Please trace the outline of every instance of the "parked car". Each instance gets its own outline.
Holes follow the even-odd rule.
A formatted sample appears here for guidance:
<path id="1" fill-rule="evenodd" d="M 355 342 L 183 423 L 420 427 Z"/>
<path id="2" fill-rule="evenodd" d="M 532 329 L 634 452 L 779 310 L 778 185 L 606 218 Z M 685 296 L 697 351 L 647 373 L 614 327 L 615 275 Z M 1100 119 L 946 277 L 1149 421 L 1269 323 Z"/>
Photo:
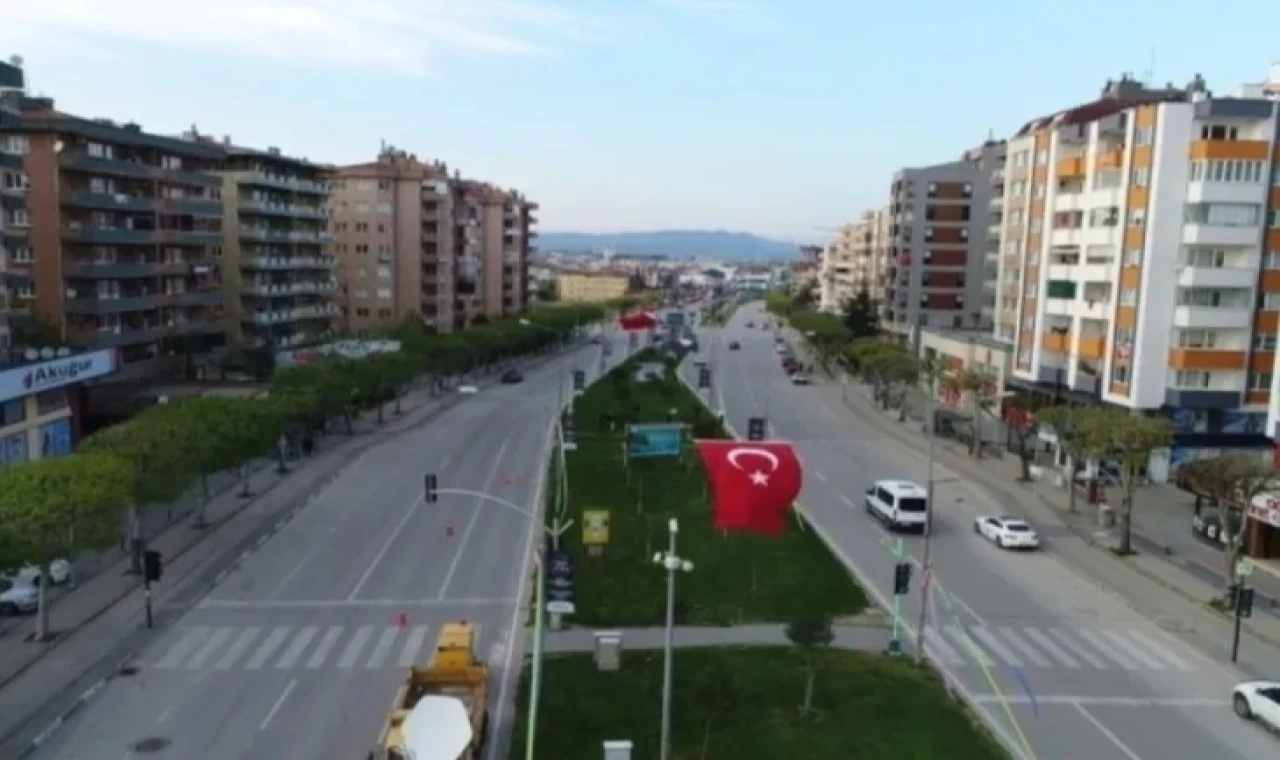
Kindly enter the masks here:
<path id="1" fill-rule="evenodd" d="M 811 383 L 811 378 L 804 372 L 797 371 L 791 374 L 791 380 L 794 385 L 807 385 Z"/>
<path id="2" fill-rule="evenodd" d="M 1274 730 L 1280 730 L 1280 682 L 1254 681 L 1238 684 L 1233 691 L 1232 702 L 1234 712 L 1242 719 L 1255 720 Z"/>
<path id="3" fill-rule="evenodd" d="M 29 583 L 25 583 L 18 579 L 10 577 L 0 578 L 0 615 L 8 616 L 32 612 L 38 607 L 39 591 L 36 585 Z"/>
<path id="4" fill-rule="evenodd" d="M 738 341 L 733 341 L 728 344 L 729 350 L 734 351 L 740 350 L 741 346 Z"/>
<path id="5" fill-rule="evenodd" d="M 522 374 L 519 370 L 513 368 L 506 371 L 501 377 L 501 382 L 504 384 L 517 384 L 522 382 L 524 378 Z"/>
<path id="6" fill-rule="evenodd" d="M 974 532 L 1006 549 L 1034 549 L 1039 548 L 1040 544 L 1037 533 L 1023 520 L 1007 517 L 980 517 L 975 520 L 974 527 Z"/>

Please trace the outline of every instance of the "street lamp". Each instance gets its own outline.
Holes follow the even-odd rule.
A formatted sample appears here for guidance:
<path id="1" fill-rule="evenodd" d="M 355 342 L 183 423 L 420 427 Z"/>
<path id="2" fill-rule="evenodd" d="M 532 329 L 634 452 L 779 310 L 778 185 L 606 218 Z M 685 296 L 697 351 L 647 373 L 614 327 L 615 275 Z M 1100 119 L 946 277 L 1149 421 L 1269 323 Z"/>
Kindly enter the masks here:
<path id="1" fill-rule="evenodd" d="M 545 611 L 546 603 L 545 597 L 546 573 L 544 561 L 540 552 L 535 555 L 535 608 L 534 647 L 529 690 L 529 711 L 527 716 L 525 760 L 534 760 L 535 750 L 536 720 L 541 690 Z M 560 535 L 573 524 L 573 520 L 550 528 L 534 513 L 508 500 L 483 492 L 467 489 L 433 488 L 432 494 L 454 495 L 465 496 L 506 508 L 523 516 L 539 527 L 557 543 Z"/>
<path id="2" fill-rule="evenodd" d="M 677 571 L 690 572 L 694 569 L 693 563 L 677 555 L 678 520 L 672 517 L 668 522 L 669 536 L 669 543 L 667 552 L 659 552 L 654 555 L 653 562 L 667 571 L 666 619 L 664 635 L 664 668 L 662 698 L 660 760 L 669 760 L 671 748 L 671 711 L 673 680 L 673 661 L 675 613 L 675 581 Z"/>

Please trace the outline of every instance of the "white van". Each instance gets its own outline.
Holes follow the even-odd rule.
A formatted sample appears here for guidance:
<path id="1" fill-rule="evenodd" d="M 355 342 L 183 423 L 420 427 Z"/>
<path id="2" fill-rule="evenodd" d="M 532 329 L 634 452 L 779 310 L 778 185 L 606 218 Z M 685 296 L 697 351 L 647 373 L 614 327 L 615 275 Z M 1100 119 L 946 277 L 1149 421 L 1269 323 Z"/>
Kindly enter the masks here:
<path id="1" fill-rule="evenodd" d="M 926 489 L 914 483 L 903 481 L 882 480 L 866 490 L 865 505 L 867 511 L 890 527 L 899 530 L 923 531 L 928 520 L 928 495 Z"/>

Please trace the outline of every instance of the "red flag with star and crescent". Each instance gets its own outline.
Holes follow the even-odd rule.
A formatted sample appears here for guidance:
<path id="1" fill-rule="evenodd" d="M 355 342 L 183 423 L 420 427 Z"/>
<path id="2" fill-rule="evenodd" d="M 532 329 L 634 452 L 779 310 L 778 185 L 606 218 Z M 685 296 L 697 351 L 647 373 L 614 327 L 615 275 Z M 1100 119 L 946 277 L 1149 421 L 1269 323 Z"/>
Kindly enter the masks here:
<path id="1" fill-rule="evenodd" d="M 622 329 L 626 331 L 643 331 L 653 329 L 657 324 L 657 318 L 651 310 L 638 310 L 621 316 L 618 321 Z"/>
<path id="2" fill-rule="evenodd" d="M 715 523 L 719 529 L 747 531 L 776 535 L 784 531 L 786 514 L 800 493 L 802 482 L 802 468 L 791 442 L 778 441 L 698 440 L 694 445 L 707 473 L 712 498 Z"/>

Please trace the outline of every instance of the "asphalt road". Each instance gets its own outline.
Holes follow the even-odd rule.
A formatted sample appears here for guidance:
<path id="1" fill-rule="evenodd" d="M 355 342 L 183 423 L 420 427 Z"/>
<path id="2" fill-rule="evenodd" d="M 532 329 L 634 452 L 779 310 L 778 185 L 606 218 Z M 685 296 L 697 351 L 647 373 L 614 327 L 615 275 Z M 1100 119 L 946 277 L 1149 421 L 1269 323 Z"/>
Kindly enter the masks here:
<path id="1" fill-rule="evenodd" d="M 926 653 L 972 701 L 978 702 L 1010 746 L 1031 745 L 1026 760 L 1161 760 L 1165 758 L 1273 758 L 1279 750 L 1275 737 L 1234 717 L 1227 702 L 1234 682 L 1223 667 L 1133 611 L 1115 597 L 1082 578 L 1052 552 L 1053 533 L 1040 530 L 1051 547 L 1031 555 L 1004 552 L 973 533 L 974 518 L 1005 511 L 990 493 L 941 466 L 935 468 L 935 527 L 930 550 L 936 588 L 926 627 Z M 737 431 L 745 432 L 749 416 L 767 417 L 772 437 L 792 440 L 804 463 L 805 481 L 802 500 L 806 513 L 881 601 L 891 597 L 893 559 L 886 545 L 897 541 L 864 511 L 862 495 L 876 479 L 891 478 L 927 483 L 927 457 L 902 443 L 878 433 L 841 405 L 839 385 L 793 386 L 781 370 L 771 334 L 759 328 L 766 317 L 757 303 L 741 309 L 725 330 L 703 333 L 704 355 L 711 363 L 716 389 L 709 395 Z M 922 538 L 905 537 L 904 546 L 916 568 L 912 591 L 903 604 L 908 652 L 914 652 L 920 605 Z M 741 342 L 741 350 L 727 350 L 731 339 Z M 685 365 L 686 378 L 695 379 L 692 365 Z"/>
<path id="2" fill-rule="evenodd" d="M 478 654 L 492 664 L 490 759 L 499 757 L 509 739 L 514 688 L 523 647 L 521 635 L 512 638 L 535 541 L 531 521 L 517 512 L 470 496 L 443 494 L 433 505 L 422 502 L 424 472 L 436 471 L 441 489 L 463 489 L 491 494 L 529 510 L 536 504 L 558 399 L 568 396 L 569 369 L 581 368 L 592 378 L 600 368 L 600 348 L 592 346 L 529 371 L 523 384 L 486 389 L 433 421 L 368 450 L 301 513 L 225 577 L 212 591 L 140 654 L 137 674 L 118 678 L 44 746 L 37 757 L 106 760 L 137 758 L 201 760 L 363 758 L 374 746 L 406 666 L 426 663 L 442 622 L 467 619 L 479 625 Z M 619 338 L 613 359 L 620 358 L 626 346 Z"/>

